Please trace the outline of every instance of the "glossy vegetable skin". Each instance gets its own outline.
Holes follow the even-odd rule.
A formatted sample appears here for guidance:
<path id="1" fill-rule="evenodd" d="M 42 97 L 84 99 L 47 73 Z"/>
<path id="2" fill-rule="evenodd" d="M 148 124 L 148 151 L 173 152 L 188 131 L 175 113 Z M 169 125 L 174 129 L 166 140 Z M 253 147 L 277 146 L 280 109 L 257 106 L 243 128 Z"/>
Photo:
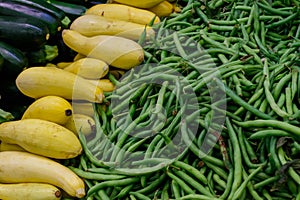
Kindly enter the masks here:
<path id="1" fill-rule="evenodd" d="M 48 27 L 45 24 L 38 20 L 19 16 L 0 16 L 0 39 L 22 50 L 33 50 L 37 49 L 41 47 L 46 43 L 50 36 Z"/>

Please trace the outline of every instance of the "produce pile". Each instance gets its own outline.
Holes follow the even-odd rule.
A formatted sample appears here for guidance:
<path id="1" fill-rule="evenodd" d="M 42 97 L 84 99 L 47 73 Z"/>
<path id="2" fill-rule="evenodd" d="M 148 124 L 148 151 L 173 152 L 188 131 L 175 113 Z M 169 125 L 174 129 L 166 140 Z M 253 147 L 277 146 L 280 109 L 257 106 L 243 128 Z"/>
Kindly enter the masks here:
<path id="1" fill-rule="evenodd" d="M 140 1 L 118 0 L 102 3 L 89 1 L 88 5 L 80 4 L 81 11 L 74 15 L 65 13 L 54 30 L 56 36 L 52 43 L 48 42 L 51 37 L 51 27 L 44 28 L 46 39 L 38 48 L 54 47 L 56 54 L 49 59 L 29 64 L 9 62 L 16 65 L 14 74 L 9 77 L 6 71 L 8 60 L 4 53 L 0 52 L 4 60 L 1 76 L 13 78 L 16 90 L 28 99 L 19 116 L 11 113 L 8 106 L 1 112 L 0 137 L 0 199 L 9 199 L 8 195 L 33 195 L 30 199 L 39 199 L 43 196 L 48 199 L 142 199 L 197 199 L 201 200 L 222 199 L 300 199 L 300 110 L 300 74 L 300 2 L 296 0 L 223 1 L 219 0 L 203 1 L 187 0 L 175 1 Z M 26 59 L 24 45 L 18 46 L 9 42 L 8 33 L 3 45 L 15 50 Z M 0 6 L 12 3 L 25 5 L 28 0 L 14 0 Z M 30 53 L 37 50 L 25 49 Z M 56 43 L 59 37 L 60 44 Z"/>

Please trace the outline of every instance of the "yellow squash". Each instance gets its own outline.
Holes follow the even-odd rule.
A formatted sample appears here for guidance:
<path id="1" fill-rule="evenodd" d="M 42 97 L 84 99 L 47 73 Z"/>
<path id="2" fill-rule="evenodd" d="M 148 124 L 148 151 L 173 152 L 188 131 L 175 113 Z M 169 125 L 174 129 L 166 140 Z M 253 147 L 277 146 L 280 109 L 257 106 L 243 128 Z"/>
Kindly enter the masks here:
<path id="1" fill-rule="evenodd" d="M 90 80 L 90 82 L 94 84 L 98 87 L 100 88 L 105 92 L 111 92 L 115 89 L 115 85 L 108 79 L 100 79 L 98 80 Z"/>
<path id="2" fill-rule="evenodd" d="M 62 195 L 60 190 L 56 187 L 50 184 L 44 183 L 12 183 L 10 184 L 0 184 L 0 199 L 5 200 L 60 200 Z"/>
<path id="3" fill-rule="evenodd" d="M 71 170 L 65 166 L 51 159 L 41 156 L 26 152 L 12 151 L 5 151 L 0 153 L 0 182 L 3 183 L 43 183 L 51 184 L 63 190 L 71 196 L 81 198 L 85 196 L 85 186 L 83 180 L 78 176 Z"/>
<path id="4" fill-rule="evenodd" d="M 0 125 L 0 140 L 4 142 L 12 144 L 16 144 L 20 146 L 27 151 L 30 152 L 48 157 L 60 159 L 66 159 L 73 158 L 81 154 L 82 150 L 81 144 L 77 136 L 73 132 L 62 126 L 52 122 L 44 120 L 38 119 L 25 119 L 19 120 L 5 122 Z"/>
<path id="5" fill-rule="evenodd" d="M 58 62 L 56 65 L 56 67 L 63 69 L 65 68 L 73 62 L 71 61 L 67 61 L 69 62 Z"/>
<path id="6" fill-rule="evenodd" d="M 125 21 L 117 19 L 108 18 L 98 15 L 93 15 L 83 15 L 75 19 L 70 26 L 70 29 L 78 32 L 83 35 L 88 37 L 92 36 L 103 35 L 112 35 L 126 38 L 138 41 L 142 35 L 145 30 L 146 32 L 146 39 L 148 39 L 155 36 L 155 32 L 150 26 L 146 26 L 141 24 Z"/>
<path id="7" fill-rule="evenodd" d="M 174 11 L 174 7 L 173 4 L 172 4 L 166 0 L 162 1 L 162 2 L 158 4 L 153 7 L 149 8 L 148 10 L 154 13 L 158 16 L 160 17 L 164 17 L 168 16 Z"/>
<path id="8" fill-rule="evenodd" d="M 144 52 L 142 47 L 136 42 L 132 40 L 121 37 L 104 35 L 100 35 L 91 37 L 84 36 L 76 31 L 68 29 L 62 30 L 62 37 L 64 42 L 68 47 L 77 52 L 86 56 L 102 60 L 108 64 L 115 67 L 127 70 L 139 65 L 144 59 Z"/>
<path id="9" fill-rule="evenodd" d="M 53 122 L 61 125 L 65 124 L 72 115 L 72 106 L 70 102 L 63 98 L 58 96 L 45 96 L 36 100 L 31 104 L 29 106 L 25 111 L 22 117 L 22 119 L 28 119 L 30 118 L 41 119 Z"/>
<path id="10" fill-rule="evenodd" d="M 78 134 L 80 130 L 84 135 L 89 135 L 96 132 L 96 127 L 95 122 L 93 118 L 87 115 L 75 113 L 73 116 L 73 117 L 63 126 L 70 130 L 76 134 Z"/>
<path id="11" fill-rule="evenodd" d="M 65 70 L 54 67 L 32 67 L 24 70 L 20 73 L 16 79 L 16 84 L 18 88 L 23 94 L 33 98 L 38 98 L 51 95 L 55 96 L 59 96 L 69 100 L 78 99 L 101 103 L 103 101 L 104 97 L 103 91 L 99 88 L 92 84 L 87 80 L 79 76 Z"/>
<path id="12" fill-rule="evenodd" d="M 93 103 L 89 102 L 77 102 L 73 101 L 72 103 L 72 107 L 75 114 L 82 114 L 92 117 L 94 117 L 94 114 Z"/>
<path id="13" fill-rule="evenodd" d="M 115 2 L 123 4 L 128 5 L 135 7 L 142 8 L 149 8 L 154 6 L 158 4 L 164 0 L 114 0 Z"/>
<path id="14" fill-rule="evenodd" d="M 71 72 L 80 76 L 84 78 L 91 79 L 98 79 L 103 77 L 107 74 L 109 70 L 109 66 L 103 61 L 98 59 L 92 58 L 82 58 L 78 60 L 71 63 L 71 64 L 64 68 L 64 70 Z"/>
<path id="15" fill-rule="evenodd" d="M 152 12 L 148 10 L 137 8 L 131 6 L 120 4 L 116 4 L 112 3 L 110 4 L 97 4 L 89 8 L 85 13 L 86 14 L 92 14 L 102 16 L 108 18 L 116 19 L 131 22 L 140 24 L 147 25 L 153 20 L 153 24 L 156 24 L 160 22 L 160 19 Z"/>
<path id="16" fill-rule="evenodd" d="M 73 61 L 76 61 L 83 58 L 86 58 L 86 56 L 82 54 L 78 53 L 74 56 Z"/>
<path id="17" fill-rule="evenodd" d="M 24 149 L 20 146 L 16 144 L 12 144 L 1 141 L 0 146 L 0 151 L 27 151 Z"/>

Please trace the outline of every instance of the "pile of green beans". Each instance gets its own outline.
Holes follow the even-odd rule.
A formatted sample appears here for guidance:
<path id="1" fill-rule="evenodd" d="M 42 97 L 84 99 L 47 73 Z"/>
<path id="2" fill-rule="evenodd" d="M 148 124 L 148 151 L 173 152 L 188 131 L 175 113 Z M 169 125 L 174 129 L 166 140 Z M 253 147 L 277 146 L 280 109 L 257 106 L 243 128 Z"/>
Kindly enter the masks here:
<path id="1" fill-rule="evenodd" d="M 70 160 L 65 164 L 83 179 L 87 186 L 87 195 L 84 199 L 119 200 L 181 199 L 209 200 L 216 199 L 243 199 L 268 200 L 291 199 L 300 200 L 300 172 L 299 168 L 300 148 L 300 74 L 300 9 L 298 0 L 259 0 L 225 1 L 221 0 L 201 1 L 187 0 L 178 2 L 182 7 L 182 11 L 165 18 L 159 24 L 152 26 L 156 31 L 156 37 L 149 40 L 141 38 L 139 42 L 143 46 L 146 59 L 142 66 L 129 70 L 123 78 L 117 80 L 113 75 L 108 76 L 116 85 L 116 91 L 106 94 L 105 107 L 94 104 L 97 132 L 91 136 L 79 135 L 84 151 L 79 160 Z"/>

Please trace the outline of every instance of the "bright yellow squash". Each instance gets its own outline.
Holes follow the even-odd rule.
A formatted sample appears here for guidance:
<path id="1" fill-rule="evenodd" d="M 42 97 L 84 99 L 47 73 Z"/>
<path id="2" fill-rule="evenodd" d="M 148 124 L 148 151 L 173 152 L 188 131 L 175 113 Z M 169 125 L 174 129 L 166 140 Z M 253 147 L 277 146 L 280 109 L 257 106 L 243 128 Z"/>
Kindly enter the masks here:
<path id="1" fill-rule="evenodd" d="M 108 64 L 101 60 L 93 58 L 82 58 L 80 59 L 75 61 L 71 63 L 71 64 L 64 68 L 64 70 L 71 72 L 80 76 L 84 78 L 91 79 L 98 79 L 103 77 L 108 73 L 109 69 L 109 68 Z"/>
<path id="2" fill-rule="evenodd" d="M 62 195 L 60 189 L 50 184 L 44 183 L 12 183 L 10 184 L 0 184 L 0 199 L 5 200 L 60 200 Z"/>
<path id="3" fill-rule="evenodd" d="M 110 18 L 115 19 L 146 25 L 150 24 L 153 20 L 153 24 L 156 24 L 160 22 L 160 18 L 156 16 L 156 14 L 148 10 L 143 9 L 121 4 L 116 4 L 112 3 L 110 4 L 97 4 L 89 8 L 85 13 L 86 14 L 90 14 L 102 16 L 106 18 Z"/>
<path id="4" fill-rule="evenodd" d="M 162 1 L 162 2 L 158 4 L 153 7 L 149 8 L 148 10 L 154 13 L 158 16 L 160 17 L 164 17 L 168 16 L 174 11 L 174 7 L 173 4 L 172 4 L 166 0 Z"/>
<path id="5" fill-rule="evenodd" d="M 5 122 L 0 125 L 0 140 L 12 144 L 16 144 L 20 146 L 27 151 L 40 155 L 52 158 L 61 159 L 66 159 L 73 158 L 79 155 L 82 151 L 82 147 L 80 142 L 77 136 L 73 132 L 62 126 L 52 122 L 44 120 L 38 119 L 25 119 L 19 120 Z"/>
<path id="6" fill-rule="evenodd" d="M 90 116 L 82 114 L 75 113 L 73 116 L 64 126 L 65 127 L 73 132 L 78 135 L 79 132 L 81 132 L 85 135 L 89 135 L 96 132 L 96 125 L 94 119 Z"/>
<path id="7" fill-rule="evenodd" d="M 100 88 L 105 92 L 111 92 L 115 89 L 115 85 L 108 79 L 100 79 L 98 80 L 90 80 L 90 82 L 94 84 L 98 87 Z"/>
<path id="8" fill-rule="evenodd" d="M 93 103 L 89 102 L 74 102 L 73 100 L 72 105 L 72 107 L 75 114 L 82 114 L 92 117 L 94 117 L 95 113 L 94 112 Z"/>
<path id="9" fill-rule="evenodd" d="M 31 104 L 29 105 L 23 114 L 22 119 L 41 119 L 53 122 L 61 125 L 65 124 L 72 115 L 73 111 L 72 110 L 72 106 L 70 102 L 63 98 L 58 96 L 53 96 L 49 95 L 51 96 L 45 96 L 40 98 L 36 100 Z"/>
<path id="10" fill-rule="evenodd" d="M 164 0 L 114 0 L 115 2 L 123 4 L 128 5 L 135 7 L 142 8 L 149 8 L 154 6 L 158 4 Z"/>
<path id="11" fill-rule="evenodd" d="M 112 35 L 126 38 L 131 39 L 137 41 L 142 35 L 145 30 L 146 32 L 146 39 L 148 39 L 155 36 L 155 32 L 150 26 L 146 26 L 141 24 L 125 21 L 117 19 L 108 18 L 98 15 L 94 15 L 90 14 L 88 15 L 83 15 L 75 19 L 70 26 L 70 29 L 78 32 L 83 35 L 90 37 L 90 36 L 105 35 Z"/>
<path id="12" fill-rule="evenodd" d="M 77 99 L 84 100 L 101 103 L 103 101 L 104 97 L 103 91 L 99 88 L 92 84 L 87 80 L 79 76 L 65 70 L 54 67 L 32 67 L 26 69 L 20 73 L 16 79 L 16 84 L 18 88 L 23 94 L 33 98 L 38 98 L 51 95 L 58 96 L 70 100 Z"/>
<path id="13" fill-rule="evenodd" d="M 20 146 L 16 144 L 12 144 L 1 141 L 0 146 L 0 151 L 27 151 L 24 149 Z"/>
<path id="14" fill-rule="evenodd" d="M 142 47 L 136 42 L 132 40 L 121 37 L 105 35 L 101 35 L 90 37 L 84 36 L 76 31 L 68 29 L 62 30 L 62 37 L 64 42 L 68 47 L 77 52 L 86 56 L 102 60 L 108 64 L 115 67 L 128 70 L 139 65 L 144 59 L 144 52 Z"/>
<path id="15" fill-rule="evenodd" d="M 62 189 L 71 196 L 81 198 L 85 196 L 85 185 L 82 179 L 78 176 L 71 170 L 65 166 L 51 159 L 41 156 L 26 152 L 12 151 L 5 151 L 0 153 L 0 183 L 45 183 L 50 184 Z"/>

